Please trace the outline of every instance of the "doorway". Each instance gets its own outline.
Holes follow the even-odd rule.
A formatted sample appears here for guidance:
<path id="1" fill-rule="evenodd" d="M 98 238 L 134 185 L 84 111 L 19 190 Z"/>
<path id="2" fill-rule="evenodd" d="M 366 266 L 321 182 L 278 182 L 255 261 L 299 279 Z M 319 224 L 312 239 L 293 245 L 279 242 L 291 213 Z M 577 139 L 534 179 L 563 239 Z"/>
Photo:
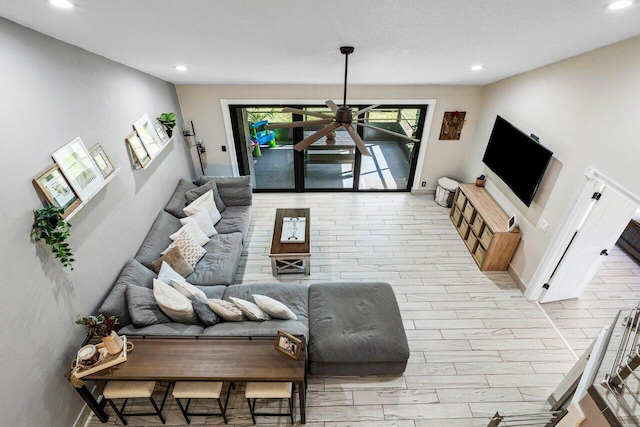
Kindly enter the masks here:
<path id="1" fill-rule="evenodd" d="M 298 128 L 266 129 L 266 123 L 287 123 L 304 120 L 302 115 L 280 112 L 285 105 L 229 105 L 229 110 L 239 173 L 241 175 L 251 175 L 255 191 L 410 191 L 415 176 L 420 143 L 415 143 L 372 129 L 356 128 L 371 153 L 371 157 L 362 156 L 346 131 L 340 127 L 331 138 L 322 138 L 301 152 L 296 151 L 293 146 L 322 127 L 310 125 Z M 366 113 L 367 122 L 373 126 L 421 139 L 427 111 L 427 105 L 382 105 Z M 332 113 L 323 105 L 296 106 L 296 108 L 323 113 Z M 350 106 L 355 110 L 367 105 Z"/>

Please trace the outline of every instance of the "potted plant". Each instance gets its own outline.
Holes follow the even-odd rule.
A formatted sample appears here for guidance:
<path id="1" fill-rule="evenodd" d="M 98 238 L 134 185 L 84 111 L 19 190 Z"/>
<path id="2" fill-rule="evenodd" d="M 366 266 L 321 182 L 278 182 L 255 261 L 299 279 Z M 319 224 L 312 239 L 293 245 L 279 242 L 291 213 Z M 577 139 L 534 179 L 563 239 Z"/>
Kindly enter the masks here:
<path id="1" fill-rule="evenodd" d="M 170 137 L 172 136 L 173 128 L 175 127 L 176 123 L 176 114 L 172 112 L 168 112 L 170 113 L 163 113 L 157 118 L 160 123 L 162 123 L 166 130 L 168 136 Z"/>
<path id="2" fill-rule="evenodd" d="M 117 316 L 111 316 L 107 318 L 102 314 L 95 316 L 84 317 L 80 314 L 77 314 L 75 323 L 83 326 L 86 328 L 87 336 L 91 338 L 97 337 L 101 338 L 109 354 L 119 354 L 124 346 L 122 340 L 116 332 L 115 328 L 119 323 Z"/>
<path id="3" fill-rule="evenodd" d="M 31 232 L 31 237 L 36 241 L 44 240 L 46 244 L 50 245 L 52 251 L 60 261 L 64 267 L 68 267 L 73 270 L 72 264 L 75 260 L 66 239 L 70 236 L 69 230 L 71 226 L 62 216 L 64 209 L 53 206 L 34 211 L 34 221 Z"/>

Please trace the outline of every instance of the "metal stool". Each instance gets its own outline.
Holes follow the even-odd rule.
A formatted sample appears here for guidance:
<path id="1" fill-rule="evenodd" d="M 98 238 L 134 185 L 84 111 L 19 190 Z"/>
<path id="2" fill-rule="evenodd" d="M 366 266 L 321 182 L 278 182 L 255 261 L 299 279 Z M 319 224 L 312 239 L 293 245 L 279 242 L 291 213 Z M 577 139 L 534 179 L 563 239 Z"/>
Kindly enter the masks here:
<path id="1" fill-rule="evenodd" d="M 196 416 L 221 415 L 226 425 L 227 423 L 226 411 L 231 389 L 230 384 L 225 402 L 224 409 L 220 400 L 223 384 L 223 382 L 203 381 L 183 381 L 181 382 L 175 382 L 172 394 L 176 401 L 187 423 L 190 424 L 189 415 Z M 188 412 L 192 399 L 215 399 L 220 409 L 220 413 L 202 412 Z M 180 400 L 180 399 L 188 399 L 185 407 Z"/>
<path id="2" fill-rule="evenodd" d="M 128 425 L 123 415 L 158 415 L 164 425 L 166 421 L 162 414 L 162 412 L 169 390 L 169 386 L 167 386 L 160 409 L 152 396 L 156 383 L 155 381 L 109 381 L 104 389 L 103 396 L 111 406 L 124 425 Z M 123 413 L 128 401 L 134 398 L 148 398 L 155 409 L 155 412 L 137 413 Z M 125 399 L 119 410 L 112 399 Z"/>
<path id="3" fill-rule="evenodd" d="M 290 382 L 250 382 L 246 384 L 245 394 L 249 407 L 254 426 L 256 424 L 255 415 L 264 416 L 290 416 L 292 425 L 294 422 L 294 416 L 293 411 L 294 409 L 292 395 L 293 397 L 293 384 Z M 255 410 L 256 399 L 287 399 L 289 406 L 289 413 L 256 413 Z"/>

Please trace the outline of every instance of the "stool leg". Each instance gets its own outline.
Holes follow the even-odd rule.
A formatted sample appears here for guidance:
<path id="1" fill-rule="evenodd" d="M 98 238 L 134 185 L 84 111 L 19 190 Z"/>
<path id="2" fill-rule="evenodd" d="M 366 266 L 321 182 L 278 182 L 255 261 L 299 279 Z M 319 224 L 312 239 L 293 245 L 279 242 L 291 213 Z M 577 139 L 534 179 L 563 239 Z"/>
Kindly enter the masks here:
<path id="1" fill-rule="evenodd" d="M 188 417 L 187 412 L 183 406 L 180 400 L 181 399 L 175 398 L 176 401 L 188 425 L 189 423 L 190 425 L 190 420 Z"/>
<path id="2" fill-rule="evenodd" d="M 289 404 L 289 408 L 291 420 L 291 423 L 293 426 L 294 422 L 293 404 L 293 399 L 291 398 L 288 399 Z"/>
<path id="3" fill-rule="evenodd" d="M 251 400 L 247 398 L 247 400 L 249 407 L 250 412 L 254 426 L 256 423 L 254 413 L 254 407 L 252 407 Z M 255 398 L 254 400 L 254 406 L 255 404 Z"/>
<path id="4" fill-rule="evenodd" d="M 228 423 L 225 412 L 225 409 L 223 409 L 222 403 L 219 397 L 218 399 L 216 399 L 220 410 L 224 421 L 226 425 Z"/>
<path id="5" fill-rule="evenodd" d="M 161 421 L 162 421 L 162 425 L 163 424 L 167 423 L 156 403 L 153 397 L 149 397 L 149 399 Z"/>
<path id="6" fill-rule="evenodd" d="M 107 399 L 107 400 L 114 411 L 123 424 L 123 425 L 127 425 L 127 423 L 119 409 L 117 408 L 115 404 L 111 399 Z"/>

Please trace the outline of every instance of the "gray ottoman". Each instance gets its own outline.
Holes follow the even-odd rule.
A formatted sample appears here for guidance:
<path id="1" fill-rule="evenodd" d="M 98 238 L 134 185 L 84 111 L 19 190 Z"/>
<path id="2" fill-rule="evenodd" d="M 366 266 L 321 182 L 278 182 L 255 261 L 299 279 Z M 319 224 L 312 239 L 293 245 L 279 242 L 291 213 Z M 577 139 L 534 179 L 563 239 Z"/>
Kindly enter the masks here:
<path id="1" fill-rule="evenodd" d="M 388 283 L 341 283 L 316 283 L 309 286 L 309 321 L 310 339 L 308 347 L 309 367 L 310 373 L 314 375 L 343 376 L 384 375 L 400 375 L 404 372 L 409 356 L 409 349 L 399 309 L 393 290 Z"/>

